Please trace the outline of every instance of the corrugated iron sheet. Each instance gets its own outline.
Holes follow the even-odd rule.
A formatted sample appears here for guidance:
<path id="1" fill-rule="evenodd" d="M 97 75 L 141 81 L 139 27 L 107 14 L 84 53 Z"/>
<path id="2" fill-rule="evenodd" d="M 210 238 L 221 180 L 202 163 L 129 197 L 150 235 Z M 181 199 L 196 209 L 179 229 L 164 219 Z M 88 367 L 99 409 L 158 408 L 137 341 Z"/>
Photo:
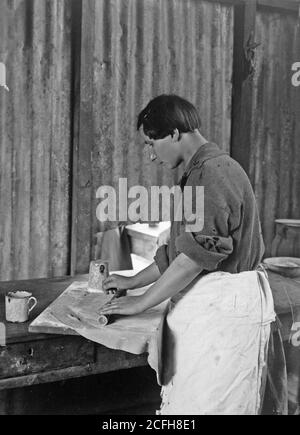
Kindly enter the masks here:
<path id="1" fill-rule="evenodd" d="M 233 29 L 233 6 L 197 0 L 83 0 L 82 60 L 86 51 L 91 51 L 91 65 L 82 65 L 81 88 L 82 106 L 91 120 L 91 197 L 84 224 L 88 226 L 91 236 L 88 240 L 87 255 L 91 252 L 92 235 L 100 229 L 96 216 L 96 189 L 101 185 L 117 185 L 119 177 L 127 177 L 129 185 L 173 184 L 181 173 L 167 173 L 151 163 L 135 130 L 137 114 L 151 98 L 161 93 L 177 93 L 190 100 L 198 107 L 202 118 L 204 135 L 228 151 L 230 143 L 231 116 Z M 68 273 L 70 221 L 71 124 L 73 107 L 71 107 L 72 63 L 71 16 L 72 0 L 2 0 L 0 19 L 0 62 L 6 63 L 9 92 L 0 87 L 0 279 L 5 279 L 62 275 Z M 263 229 L 268 248 L 273 236 L 273 222 L 276 217 L 299 217 L 300 166 L 299 145 L 299 89 L 291 86 L 291 64 L 299 60 L 299 29 L 296 16 L 264 10 L 257 14 L 257 40 L 263 44 L 259 47 L 253 91 L 254 98 L 251 161 L 251 175 L 262 215 Z"/>
<path id="2" fill-rule="evenodd" d="M 93 121 L 93 145 L 92 156 L 93 188 L 97 189 L 101 185 L 117 185 L 120 177 L 127 177 L 129 186 L 139 184 L 147 187 L 151 185 L 172 184 L 178 179 L 178 175 L 166 170 L 162 171 L 155 163 L 151 163 L 136 132 L 137 115 L 150 99 L 162 93 L 176 93 L 193 102 L 199 110 L 202 118 L 204 136 L 217 143 L 224 149 L 229 150 L 231 122 L 231 93 L 233 34 L 233 7 L 216 3 L 194 0 L 92 0 L 83 2 L 83 32 L 89 33 L 89 43 L 93 45 L 93 62 L 92 71 L 86 72 L 81 80 L 81 88 L 85 90 L 92 78 L 93 86 L 91 94 L 87 93 L 84 101 L 85 111 L 91 95 L 93 103 L 90 115 Z M 92 197 L 92 227 L 94 232 L 100 229 L 95 212 L 98 201 L 93 190 Z"/>
<path id="3" fill-rule="evenodd" d="M 0 25 L 1 32 L 0 47 L 0 62 L 6 63 L 9 92 L 0 87 L 0 261 L 0 280 L 6 280 L 67 274 L 68 268 L 70 191 L 70 122 L 71 118 L 70 101 L 71 73 L 71 32 L 70 10 L 71 0 L 1 0 Z"/>
<path id="4" fill-rule="evenodd" d="M 260 209 L 264 236 L 266 244 L 266 255 L 270 254 L 271 243 L 274 235 L 274 219 L 279 218 L 300 218 L 300 88 L 292 85 L 291 79 L 293 73 L 291 69 L 294 62 L 300 61 L 300 19 L 295 15 L 265 11 L 261 11 L 257 13 L 256 32 L 256 41 L 262 43 L 257 50 L 256 67 L 256 72 L 254 77 L 253 90 L 252 144 L 251 155 L 251 179 L 254 186 Z"/>

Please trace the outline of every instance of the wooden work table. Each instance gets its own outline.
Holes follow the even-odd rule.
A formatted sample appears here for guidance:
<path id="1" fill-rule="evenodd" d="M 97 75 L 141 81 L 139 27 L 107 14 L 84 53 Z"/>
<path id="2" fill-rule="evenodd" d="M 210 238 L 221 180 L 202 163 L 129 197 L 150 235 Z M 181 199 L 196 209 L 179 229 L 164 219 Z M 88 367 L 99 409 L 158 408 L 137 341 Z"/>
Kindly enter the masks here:
<path id="1" fill-rule="evenodd" d="M 147 365 L 147 354 L 136 355 L 121 351 L 113 350 L 101 345 L 97 344 L 78 336 L 30 333 L 28 327 L 31 321 L 36 317 L 74 281 L 74 277 L 64 277 L 60 278 L 24 280 L 20 281 L 0 282 L 0 322 L 5 323 L 6 333 L 6 346 L 0 348 L 0 390 L 22 387 L 42 383 L 52 382 L 117 370 Z M 5 293 L 16 289 L 29 291 L 38 299 L 38 305 L 33 311 L 28 322 L 19 324 L 5 322 Z M 87 275 L 76 276 L 76 281 L 87 280 Z"/>
<path id="2" fill-rule="evenodd" d="M 0 322 L 5 323 L 6 333 L 6 346 L 0 347 L 0 390 L 4 391 L 33 385 L 53 382 L 131 368 L 147 366 L 147 354 L 136 355 L 121 351 L 113 350 L 75 335 L 62 335 L 30 333 L 28 327 L 31 321 L 36 317 L 74 281 L 87 281 L 87 275 L 79 275 L 75 277 L 65 277 L 49 279 L 38 279 L 4 282 L 0 282 Z M 284 278 L 270 272 L 269 277 L 275 303 L 275 310 L 282 324 L 282 334 L 285 340 L 288 339 L 292 323 L 291 304 L 293 308 L 295 320 L 299 321 L 298 311 L 300 306 L 300 283 Z M 38 305 L 32 312 L 31 317 L 27 323 L 15 324 L 5 322 L 5 294 L 11 290 L 28 290 L 38 299 Z"/>

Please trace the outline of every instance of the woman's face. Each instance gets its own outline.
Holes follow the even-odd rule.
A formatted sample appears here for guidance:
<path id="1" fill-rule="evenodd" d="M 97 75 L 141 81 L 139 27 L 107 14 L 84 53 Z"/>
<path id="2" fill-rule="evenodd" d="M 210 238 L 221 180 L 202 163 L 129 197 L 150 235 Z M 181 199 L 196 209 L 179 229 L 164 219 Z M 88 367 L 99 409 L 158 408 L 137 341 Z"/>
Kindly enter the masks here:
<path id="1" fill-rule="evenodd" d="M 157 140 L 149 138 L 144 132 L 141 126 L 140 132 L 144 141 L 144 144 L 149 147 L 151 161 L 156 161 L 160 164 L 164 164 L 171 169 L 175 169 L 181 162 L 182 160 L 180 142 L 178 139 L 179 135 L 180 134 L 175 132 L 173 136 L 170 135 L 162 139 L 157 139 Z"/>

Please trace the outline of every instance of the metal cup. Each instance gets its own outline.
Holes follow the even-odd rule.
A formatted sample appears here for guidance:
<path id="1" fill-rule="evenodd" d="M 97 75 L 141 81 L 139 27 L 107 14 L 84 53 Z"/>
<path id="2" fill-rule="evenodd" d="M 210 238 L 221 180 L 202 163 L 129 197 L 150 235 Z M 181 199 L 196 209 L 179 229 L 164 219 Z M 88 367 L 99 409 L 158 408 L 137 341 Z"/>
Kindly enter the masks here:
<path id="1" fill-rule="evenodd" d="M 30 293 L 26 291 L 16 291 L 14 292 L 10 292 L 6 294 L 5 299 L 5 305 L 6 319 L 8 322 L 19 323 L 25 322 L 29 319 L 29 314 L 37 304 L 37 299 Z M 29 305 L 33 302 L 32 306 Z"/>
<path id="2" fill-rule="evenodd" d="M 89 273 L 88 290 L 91 291 L 98 291 L 103 292 L 102 284 L 103 280 L 109 276 L 109 263 L 110 262 L 99 259 L 100 260 L 91 261 L 90 264 Z"/>

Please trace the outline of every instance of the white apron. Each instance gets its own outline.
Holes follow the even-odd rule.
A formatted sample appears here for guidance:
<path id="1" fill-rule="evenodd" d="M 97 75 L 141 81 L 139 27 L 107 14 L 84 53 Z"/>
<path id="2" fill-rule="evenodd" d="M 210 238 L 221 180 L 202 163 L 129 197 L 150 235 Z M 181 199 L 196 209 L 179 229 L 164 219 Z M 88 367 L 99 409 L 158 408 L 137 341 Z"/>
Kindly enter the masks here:
<path id="1" fill-rule="evenodd" d="M 260 271 L 250 271 L 237 274 L 217 272 L 206 275 L 194 283 L 184 294 L 180 293 L 170 303 L 166 320 L 163 363 L 167 369 L 169 380 L 162 388 L 162 400 L 161 409 L 156 413 L 161 415 L 214 414 L 255 415 L 259 413 L 260 405 L 260 392 L 263 367 L 266 365 L 267 347 L 270 334 L 270 325 L 275 319 L 272 294 L 266 275 Z"/>

